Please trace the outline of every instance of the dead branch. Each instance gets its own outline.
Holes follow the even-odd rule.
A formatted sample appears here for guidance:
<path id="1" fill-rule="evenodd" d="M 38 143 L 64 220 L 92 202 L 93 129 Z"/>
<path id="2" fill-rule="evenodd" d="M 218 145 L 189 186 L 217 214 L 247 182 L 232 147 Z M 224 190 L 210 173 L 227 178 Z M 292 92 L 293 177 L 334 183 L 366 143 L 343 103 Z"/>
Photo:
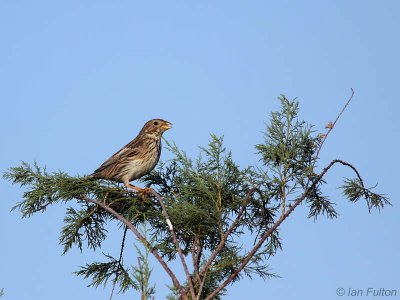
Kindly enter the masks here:
<path id="1" fill-rule="evenodd" d="M 318 159 L 319 155 L 320 152 L 323 146 L 323 145 L 331 131 L 332 131 L 337 122 L 351 101 L 355 93 L 352 87 L 351 90 L 351 95 L 346 103 L 343 107 L 339 114 L 337 116 L 334 122 L 332 124 L 330 121 L 326 127 L 328 129 L 326 133 L 322 135 L 322 140 L 318 149 L 316 153 L 315 159 Z"/>

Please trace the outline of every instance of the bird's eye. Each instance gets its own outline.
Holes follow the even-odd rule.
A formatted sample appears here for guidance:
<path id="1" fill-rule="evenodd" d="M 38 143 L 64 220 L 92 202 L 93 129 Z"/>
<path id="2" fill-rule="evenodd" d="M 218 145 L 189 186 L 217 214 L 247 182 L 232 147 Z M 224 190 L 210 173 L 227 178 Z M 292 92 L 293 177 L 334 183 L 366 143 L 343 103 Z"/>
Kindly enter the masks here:
<path id="1" fill-rule="evenodd" d="M 158 125 L 158 121 L 154 121 L 153 124 L 153 125 L 157 126 Z"/>

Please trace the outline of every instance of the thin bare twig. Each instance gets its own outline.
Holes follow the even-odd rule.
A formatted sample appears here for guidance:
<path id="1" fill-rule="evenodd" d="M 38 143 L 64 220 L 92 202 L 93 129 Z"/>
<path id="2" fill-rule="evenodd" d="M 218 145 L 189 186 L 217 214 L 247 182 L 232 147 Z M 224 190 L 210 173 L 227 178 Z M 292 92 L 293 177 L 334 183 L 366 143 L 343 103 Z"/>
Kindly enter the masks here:
<path id="1" fill-rule="evenodd" d="M 193 285 L 192 279 L 190 274 L 184 257 L 177 238 L 171 221 L 163 200 L 163 199 L 155 190 L 151 189 L 151 193 L 157 198 L 160 203 L 162 210 L 163 215 L 165 219 L 171 234 L 172 238 L 177 250 L 179 256 L 183 267 L 185 272 L 189 287 L 190 292 L 192 299 L 196 299 L 195 296 L 195 291 Z"/>
<path id="2" fill-rule="evenodd" d="M 180 283 L 173 272 L 168 266 L 164 260 L 159 254 L 151 245 L 142 235 L 136 228 L 134 225 L 113 209 L 101 201 L 87 197 L 88 196 L 81 196 L 78 200 L 83 200 L 92 203 L 96 204 L 104 209 L 109 212 L 130 229 L 146 248 L 150 250 L 150 251 L 159 262 L 170 277 L 174 285 L 178 290 L 180 294 L 182 299 L 186 300 L 188 299 Z"/>
<path id="3" fill-rule="evenodd" d="M 321 151 L 322 147 L 328 136 L 333 129 L 339 119 L 351 101 L 355 93 L 352 87 L 351 90 L 351 95 L 346 103 L 343 107 L 339 114 L 337 116 L 334 122 L 333 123 L 329 123 L 327 127 L 328 129 L 326 133 L 324 134 L 321 142 L 316 154 L 315 159 L 318 159 L 320 151 Z"/>
<path id="4" fill-rule="evenodd" d="M 204 300 L 211 300 L 237 276 L 249 262 L 259 249 L 265 241 L 281 224 L 294 210 L 302 201 L 306 199 L 308 195 L 317 184 L 325 175 L 332 166 L 337 163 L 347 166 L 353 169 L 356 173 L 358 177 L 362 180 L 358 172 L 355 167 L 348 163 L 342 160 L 335 159 L 326 167 L 323 170 L 312 184 L 294 203 L 278 220 L 268 231 L 266 231 L 257 243 L 248 254 L 237 269 L 216 289 L 209 295 Z"/>
<path id="5" fill-rule="evenodd" d="M 113 295 L 114 291 L 117 281 L 119 274 L 120 269 L 122 269 L 123 265 L 122 261 L 123 259 L 123 254 L 125 242 L 127 230 L 128 228 L 125 224 L 124 229 L 124 231 L 121 245 L 120 254 L 118 262 L 118 270 L 116 274 L 116 276 L 114 280 L 112 289 L 110 297 L 110 300 L 112 300 Z M 97 205 L 96 207 L 98 207 Z"/>

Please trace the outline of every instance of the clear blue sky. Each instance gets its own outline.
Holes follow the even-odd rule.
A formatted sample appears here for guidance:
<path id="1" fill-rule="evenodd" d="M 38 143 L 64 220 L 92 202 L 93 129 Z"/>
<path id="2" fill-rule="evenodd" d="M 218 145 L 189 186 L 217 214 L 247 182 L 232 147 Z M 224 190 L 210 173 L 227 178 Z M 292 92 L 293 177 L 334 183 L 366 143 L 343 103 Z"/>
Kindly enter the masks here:
<path id="1" fill-rule="evenodd" d="M 400 61 L 400 1 L 85 1 L 0 1 L 0 90 L 1 112 L 0 124 L 1 148 L 0 171 L 19 164 L 21 160 L 46 164 L 49 170 L 63 170 L 73 175 L 90 173 L 105 159 L 134 137 L 145 121 L 154 117 L 164 118 L 174 124 L 174 128 L 166 133 L 166 138 L 174 141 L 191 155 L 197 154 L 197 146 L 206 144 L 210 133 L 222 134 L 235 159 L 243 166 L 259 163 L 253 145 L 262 141 L 262 130 L 270 111 L 278 108 L 277 96 L 282 93 L 300 100 L 302 116 L 322 130 L 327 122 L 333 119 L 350 94 L 351 86 L 356 92 L 354 100 L 333 132 L 321 154 L 324 164 L 338 157 L 355 164 L 370 186 L 379 183 L 379 190 L 388 194 L 395 205 L 379 213 L 374 211 L 369 215 L 365 203 L 349 204 L 337 188 L 342 178 L 352 174 L 339 166 L 327 178 L 330 184 L 325 190 L 337 205 L 341 218 L 332 221 L 321 218 L 315 222 L 307 217 L 306 206 L 299 207 L 282 227 L 283 249 L 269 263 L 282 278 L 265 281 L 246 279 L 230 288 L 226 299 L 337 299 L 336 288 L 365 289 L 369 287 L 395 289 L 400 293 L 400 262 L 398 186 L 400 123 L 397 119 L 400 108 L 398 96 Z M 30 219 L 21 219 L 18 213 L 8 211 L 21 197 L 23 190 L 0 179 L 0 286 L 5 288 L 5 299 L 108 299 L 110 287 L 95 289 L 85 287 L 89 283 L 71 274 L 78 266 L 101 256 L 88 250 L 81 254 L 75 250 L 63 256 L 58 240 L 65 207 L 55 207 Z M 165 299 L 167 279 L 155 262 L 152 281 L 157 283 L 156 299 Z M 117 256 L 121 233 L 111 226 L 109 239 L 102 250 Z M 138 294 L 116 295 L 114 299 L 136 299 Z M 130 237 L 131 260 L 135 259 Z M 168 158 L 169 152 L 163 151 L 163 159 Z"/>

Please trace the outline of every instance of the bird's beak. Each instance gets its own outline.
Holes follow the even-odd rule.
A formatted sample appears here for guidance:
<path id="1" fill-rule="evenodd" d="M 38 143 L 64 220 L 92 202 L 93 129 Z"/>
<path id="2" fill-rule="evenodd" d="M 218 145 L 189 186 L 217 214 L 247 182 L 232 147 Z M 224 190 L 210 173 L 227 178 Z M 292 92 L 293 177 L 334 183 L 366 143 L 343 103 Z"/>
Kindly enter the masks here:
<path id="1" fill-rule="evenodd" d="M 165 131 L 171 128 L 172 128 L 172 124 L 170 122 L 166 122 L 162 125 L 162 129 Z"/>

